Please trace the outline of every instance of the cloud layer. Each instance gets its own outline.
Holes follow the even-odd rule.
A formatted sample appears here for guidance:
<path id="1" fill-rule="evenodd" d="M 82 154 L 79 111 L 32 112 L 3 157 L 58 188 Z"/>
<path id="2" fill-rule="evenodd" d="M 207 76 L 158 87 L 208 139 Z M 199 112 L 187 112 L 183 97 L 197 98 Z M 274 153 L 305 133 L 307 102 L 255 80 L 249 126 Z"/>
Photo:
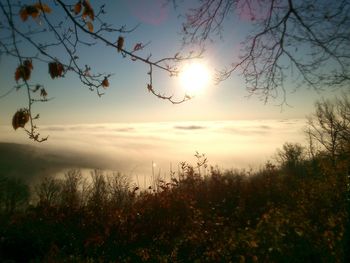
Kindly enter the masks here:
<path id="1" fill-rule="evenodd" d="M 152 170 L 152 161 L 157 164 L 156 169 L 162 173 L 168 173 L 171 165 L 174 169 L 180 161 L 195 162 L 193 155 L 196 151 L 206 154 L 210 164 L 225 168 L 246 168 L 250 166 L 257 167 L 269 159 L 284 142 L 298 142 L 303 143 L 304 137 L 302 130 L 305 124 L 304 120 L 261 120 L 257 121 L 231 121 L 143 123 L 92 124 L 70 125 L 62 125 L 40 126 L 41 134 L 49 134 L 49 139 L 46 143 L 35 144 L 35 151 L 27 154 L 28 158 L 35 152 L 42 154 L 41 159 L 46 161 L 47 171 L 52 171 L 47 167 L 53 167 L 55 171 L 65 167 L 72 167 L 97 168 L 117 170 L 130 175 L 149 175 Z M 0 142 L 13 142 L 26 144 L 31 143 L 19 131 L 14 132 L 8 127 L 0 127 Z M 7 151 L 10 146 L 22 153 L 26 148 L 13 144 L 6 146 Z M 5 149 L 0 147 L 0 153 L 4 154 Z M 18 166 L 24 165 L 18 162 Z M 42 167 L 41 172 L 46 170 Z M 7 164 L 2 162 L 2 166 Z"/>

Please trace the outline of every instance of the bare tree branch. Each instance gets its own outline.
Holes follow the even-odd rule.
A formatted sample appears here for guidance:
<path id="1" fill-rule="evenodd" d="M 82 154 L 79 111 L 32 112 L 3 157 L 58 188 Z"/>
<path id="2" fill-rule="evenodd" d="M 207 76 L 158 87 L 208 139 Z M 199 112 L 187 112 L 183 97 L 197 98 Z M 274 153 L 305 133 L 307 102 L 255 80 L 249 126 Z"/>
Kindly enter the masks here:
<path id="1" fill-rule="evenodd" d="M 0 53 L 16 58 L 19 64 L 15 74 L 15 79 L 18 84 L 16 87 L 19 91 L 22 87 L 26 89 L 28 105 L 20 109 L 14 116 L 13 125 L 16 130 L 19 126 L 25 129 L 30 138 L 36 141 L 44 141 L 48 137 L 40 138 L 35 122 L 40 116 L 32 114 L 32 105 L 37 102 L 47 102 L 53 98 L 47 98 L 48 94 L 42 85 L 35 85 L 30 83 L 30 77 L 34 62 L 47 64 L 51 78 L 59 78 L 71 73 L 75 74 L 84 86 L 102 96 L 109 85 L 109 79 L 114 73 L 94 73 L 90 65 L 80 64 L 79 55 L 80 47 L 92 47 L 98 44 L 103 44 L 117 51 L 122 58 L 127 58 L 146 65 L 149 69 L 146 75 L 148 79 L 145 87 L 158 98 L 166 100 L 174 104 L 180 104 L 192 98 L 184 93 L 183 98 L 176 98 L 172 95 L 163 94 L 155 89 L 153 83 L 153 71 L 158 70 L 164 72 L 170 76 L 176 76 L 178 72 L 178 64 L 186 60 L 198 58 L 202 55 L 202 51 L 185 55 L 176 55 L 153 60 L 150 55 L 143 57 L 139 51 L 144 49 L 149 43 L 137 43 L 134 47 L 129 49 L 125 44 L 125 35 L 132 33 L 137 29 L 138 25 L 129 29 L 125 25 L 118 27 L 107 23 L 103 20 L 106 12 L 104 3 L 100 7 L 92 6 L 88 0 L 65 1 L 61 0 L 49 1 L 39 0 L 35 3 L 22 1 L 15 2 L 7 0 L 0 0 L 0 10 L 2 14 L 0 20 Z M 40 29 L 26 25 L 27 20 L 33 20 L 40 24 Z M 30 127 L 24 128 L 27 121 Z M 0 97 L 8 95 L 13 89 Z M 116 33 L 120 34 L 116 42 Z M 58 49 L 63 51 L 58 54 Z M 25 46 L 25 52 L 21 49 Z"/>
<path id="2" fill-rule="evenodd" d="M 231 15 L 249 16 L 254 29 L 242 44 L 241 56 L 237 59 L 233 58 L 233 63 L 225 69 L 218 71 L 217 82 L 223 81 L 231 77 L 234 72 L 241 73 L 246 81 L 248 93 L 260 96 L 266 102 L 268 98 L 280 96 L 280 91 L 285 99 L 285 86 L 300 88 L 303 84 L 318 91 L 330 87 L 339 88 L 348 87 L 350 80 L 350 0 L 333 1 L 327 0 L 323 1 L 309 0 L 305 1 L 287 0 L 204 0 L 198 2 L 198 7 L 188 11 L 183 28 L 184 43 L 197 43 L 204 44 L 207 40 L 211 40 L 213 35 L 221 35 L 224 26 L 232 26 L 225 23 Z"/>

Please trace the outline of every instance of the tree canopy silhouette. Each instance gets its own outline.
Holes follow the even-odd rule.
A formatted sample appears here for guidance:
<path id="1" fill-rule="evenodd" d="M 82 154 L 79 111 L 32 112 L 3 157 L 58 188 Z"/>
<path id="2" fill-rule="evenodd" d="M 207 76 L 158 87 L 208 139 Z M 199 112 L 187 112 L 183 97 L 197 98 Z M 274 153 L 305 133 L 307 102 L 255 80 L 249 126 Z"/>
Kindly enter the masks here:
<path id="1" fill-rule="evenodd" d="M 99 43 L 116 50 L 122 58 L 129 58 L 134 61 L 145 64 L 148 68 L 147 72 L 148 80 L 145 86 L 149 92 L 161 99 L 167 100 L 174 104 L 181 103 L 192 98 L 185 93 L 182 98 L 174 98 L 171 94 L 167 95 L 155 89 L 153 85 L 153 70 L 159 70 L 173 76 L 178 74 L 178 65 L 181 61 L 200 57 L 200 53 L 190 52 L 184 56 L 178 53 L 174 55 L 156 60 L 152 58 L 151 54 L 144 57 L 138 52 L 146 47 L 148 43 L 128 43 L 125 35 L 132 33 L 136 28 L 128 28 L 124 26 L 117 27 L 108 23 L 104 19 L 107 12 L 105 4 L 83 0 L 65 1 L 61 0 L 51 1 L 18 1 L 0 0 L 0 7 L 1 16 L 0 23 L 0 53 L 18 59 L 18 66 L 14 71 L 14 79 L 17 84 L 14 89 L 26 89 L 28 104 L 20 109 L 14 114 L 12 123 L 14 129 L 24 128 L 31 139 L 40 142 L 45 141 L 48 137 L 43 137 L 39 134 L 35 121 L 39 118 L 39 114 L 33 114 L 33 104 L 37 102 L 46 102 L 50 100 L 49 94 L 42 84 L 31 84 L 31 74 L 38 62 L 47 64 L 48 72 L 52 79 L 59 79 L 70 73 L 75 74 L 84 86 L 102 96 L 110 84 L 108 79 L 113 73 L 105 74 L 92 71 L 93 66 L 82 64 L 78 57 L 83 46 L 92 48 Z M 57 50 L 64 51 L 57 54 Z M 29 128 L 25 127 L 28 122 Z"/>
<path id="2" fill-rule="evenodd" d="M 348 87 L 350 80 L 350 0 L 333 1 L 325 0 L 320 1 L 314 0 L 303 1 L 299 0 L 204 0 L 199 2 L 198 6 L 187 12 L 183 26 L 184 43 L 195 43 L 204 44 L 218 35 L 222 37 L 224 28 L 230 26 L 226 20 L 234 15 L 249 19 L 253 26 L 253 30 L 242 44 L 243 46 L 239 57 L 226 68 L 218 72 L 217 78 L 218 82 L 228 79 L 236 71 L 242 74 L 245 79 L 247 89 L 251 94 L 258 95 L 264 100 L 282 95 L 285 103 L 286 87 L 294 85 L 298 87 L 304 85 L 319 90 L 331 87 Z M 177 4 L 177 0 L 172 1 Z"/>

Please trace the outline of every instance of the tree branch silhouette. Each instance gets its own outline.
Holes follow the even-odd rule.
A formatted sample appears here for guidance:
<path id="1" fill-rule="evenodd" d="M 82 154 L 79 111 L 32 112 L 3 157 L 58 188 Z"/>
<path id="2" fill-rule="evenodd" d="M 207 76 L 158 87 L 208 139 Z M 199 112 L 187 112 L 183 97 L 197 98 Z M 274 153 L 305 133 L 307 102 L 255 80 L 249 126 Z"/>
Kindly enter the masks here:
<path id="1" fill-rule="evenodd" d="M 252 95 L 257 95 L 266 102 L 270 97 L 275 98 L 282 94 L 284 104 L 286 100 L 286 86 L 297 88 L 303 85 L 319 91 L 331 86 L 337 88 L 347 87 L 350 83 L 350 4 L 349 0 L 333 1 L 322 1 L 310 0 L 306 1 L 288 0 L 204 0 L 198 2 L 198 6 L 187 12 L 183 26 L 183 40 L 185 44 L 196 43 L 203 45 L 217 36 L 222 36 L 224 27 L 229 25 L 225 21 L 233 15 L 248 18 L 253 29 L 249 36 L 242 43 L 243 48 L 238 59 L 233 58 L 232 64 L 223 69 L 218 71 L 216 81 L 220 82 L 230 78 L 235 71 L 242 74 L 245 79 L 248 92 Z"/>
<path id="2" fill-rule="evenodd" d="M 109 79 L 114 73 L 95 73 L 90 65 L 82 65 L 79 60 L 79 51 L 83 46 L 92 47 L 98 44 L 103 44 L 112 49 L 116 49 L 122 58 L 129 58 L 134 61 L 144 64 L 148 67 L 147 75 L 148 80 L 146 86 L 147 90 L 157 98 L 166 100 L 174 104 L 182 103 L 192 98 L 185 94 L 179 99 L 156 90 L 153 84 L 153 70 L 163 71 L 171 76 L 176 76 L 178 72 L 178 64 L 186 60 L 198 58 L 202 55 L 202 51 L 195 53 L 191 52 L 186 55 L 176 55 L 154 60 L 151 55 L 142 56 L 139 51 L 144 49 L 148 44 L 138 43 L 132 48 L 128 48 L 125 44 L 125 35 L 135 31 L 137 26 L 129 29 L 124 26 L 116 27 L 104 21 L 104 16 L 106 12 L 104 3 L 98 7 L 92 6 L 88 0 L 65 1 L 59 0 L 49 2 L 40 0 L 35 3 L 28 4 L 23 1 L 19 1 L 15 3 L 8 0 L 0 0 L 0 8 L 4 19 L 0 19 L 0 28 L 2 32 L 0 36 L 0 54 L 15 57 L 18 61 L 19 65 L 15 73 L 16 87 L 19 91 L 23 86 L 27 91 L 27 106 L 17 111 L 13 118 L 13 125 L 15 129 L 24 128 L 31 139 L 38 142 L 46 141 L 47 137 L 40 137 L 35 122 L 40 116 L 32 113 L 34 102 L 46 102 L 53 98 L 47 98 L 48 94 L 42 85 L 35 85 L 30 82 L 30 76 L 36 62 L 48 64 L 49 73 L 52 79 L 60 78 L 69 73 L 75 74 L 83 85 L 101 97 L 110 84 Z M 30 20 L 34 20 L 40 25 L 39 29 L 26 24 Z M 22 49 L 25 45 L 31 50 L 31 54 L 27 55 Z M 57 54 L 57 49 L 62 50 L 61 54 Z M 25 128 L 27 121 L 30 127 Z M 119 36 L 115 42 L 117 32 Z M 34 94 L 40 90 L 40 94 Z"/>

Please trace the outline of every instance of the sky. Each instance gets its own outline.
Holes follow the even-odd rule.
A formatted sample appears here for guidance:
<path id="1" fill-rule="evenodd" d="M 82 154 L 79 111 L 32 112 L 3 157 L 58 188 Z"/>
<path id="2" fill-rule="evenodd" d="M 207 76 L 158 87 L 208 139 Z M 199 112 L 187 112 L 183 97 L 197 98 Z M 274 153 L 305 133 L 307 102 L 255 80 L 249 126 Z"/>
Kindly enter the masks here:
<path id="1" fill-rule="evenodd" d="M 113 155 L 123 160 L 118 162 L 113 159 L 109 163 L 131 163 L 125 171 L 137 163 L 137 158 L 143 159 L 141 167 L 148 164 L 150 159 L 166 163 L 183 158 L 192 158 L 195 150 L 212 155 L 213 164 L 217 163 L 225 167 L 246 167 L 250 164 L 249 158 L 255 158 L 259 164 L 269 158 L 276 147 L 286 141 L 302 142 L 302 127 L 301 123 L 305 123 L 305 117 L 313 111 L 314 102 L 321 97 L 332 97 L 335 93 L 331 91 L 320 93 L 302 87 L 295 91 L 292 87 L 287 87 L 287 105 L 280 107 L 281 99 L 271 100 L 266 104 L 256 97 L 248 97 L 243 77 L 237 73 L 227 80 L 216 86 L 212 80 L 194 99 L 179 105 L 175 105 L 157 98 L 146 90 L 148 66 L 123 57 L 114 50 L 102 45 L 98 45 L 91 47 L 83 47 L 80 52 L 80 62 L 91 64 L 93 70 L 104 73 L 114 73 L 109 79 L 110 86 L 101 98 L 83 86 L 73 74 L 67 73 L 66 78 L 51 80 L 47 72 L 47 65 L 38 63 L 34 65 L 32 81 L 43 84 L 52 100 L 46 103 L 38 103 L 33 105 L 33 113 L 40 113 L 39 127 L 41 135 L 49 135 L 49 141 L 37 147 L 58 149 L 61 153 L 63 148 L 92 154 L 96 151 L 103 155 Z M 157 59 L 177 53 L 182 47 L 180 31 L 182 18 L 178 16 L 182 9 L 174 9 L 172 5 L 164 5 L 161 0 L 129 1 L 113 1 L 106 1 L 107 21 L 117 25 L 125 25 L 131 28 L 138 25 L 134 32 L 123 35 L 126 47 L 132 48 L 136 43 L 149 43 L 142 54 L 152 54 L 152 58 Z M 210 73 L 223 68 L 232 62 L 232 57 L 237 57 L 251 22 L 242 17 L 228 20 L 229 26 L 224 28 L 224 38 L 208 43 L 200 63 L 205 64 Z M 12 131 L 11 120 L 15 110 L 26 106 L 26 95 L 23 89 L 11 93 L 0 101 L 0 142 L 7 142 L 31 144 L 22 131 Z M 18 61 L 1 54 L 0 61 L 0 96 L 15 85 L 14 74 Z M 181 92 L 183 88 L 178 77 L 169 77 L 167 73 L 158 71 L 154 75 L 154 88 L 162 93 L 169 91 Z M 183 1 L 184 9 L 188 8 L 192 1 Z M 55 22 L 58 18 L 58 14 L 52 13 L 51 18 Z M 76 130 L 72 134 L 72 127 L 81 127 Z M 26 45 L 23 52 L 31 50 Z M 35 26 L 41 26 L 34 22 L 28 22 Z M 227 126 L 232 128 L 228 136 Z M 150 158 L 138 157 L 143 154 Z M 238 18 L 241 24 L 235 24 Z M 57 50 L 57 57 L 62 52 Z M 120 35 L 116 32 L 115 39 Z M 256 128 L 257 132 L 250 132 Z M 126 148 L 127 154 L 123 157 Z"/>

